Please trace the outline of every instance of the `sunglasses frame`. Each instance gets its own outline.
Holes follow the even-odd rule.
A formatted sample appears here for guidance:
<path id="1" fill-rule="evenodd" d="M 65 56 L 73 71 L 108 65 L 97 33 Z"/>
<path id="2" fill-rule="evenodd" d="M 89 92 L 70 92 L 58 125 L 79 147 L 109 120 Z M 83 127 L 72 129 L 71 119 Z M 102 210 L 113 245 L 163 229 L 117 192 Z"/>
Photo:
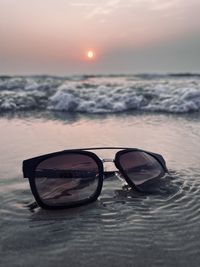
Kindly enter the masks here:
<path id="1" fill-rule="evenodd" d="M 163 175 L 168 172 L 164 158 L 161 155 L 140 149 L 136 148 L 112 147 L 93 147 L 95 148 L 90 148 L 72 149 L 55 152 L 39 156 L 25 160 L 24 159 L 22 167 L 24 178 L 29 178 L 29 182 L 32 193 L 36 201 L 39 206 L 45 209 L 60 209 L 76 207 L 93 202 L 98 198 L 101 192 L 103 184 L 104 176 L 110 173 L 105 171 L 103 166 L 104 160 L 100 159 L 96 154 L 89 150 L 106 150 L 108 149 L 115 150 L 115 149 L 119 150 L 115 155 L 113 162 L 129 186 L 133 189 L 140 191 L 140 190 L 128 176 L 121 166 L 120 161 L 120 157 L 124 154 L 130 152 L 143 152 L 151 156 L 157 160 L 163 168 Z M 35 171 L 38 165 L 43 161 L 53 157 L 62 155 L 66 155 L 69 154 L 79 154 L 88 156 L 94 160 L 97 165 L 99 173 L 98 178 L 98 183 L 97 188 L 93 195 L 86 199 L 71 204 L 57 205 L 56 206 L 45 204 L 40 197 L 35 182 Z"/>

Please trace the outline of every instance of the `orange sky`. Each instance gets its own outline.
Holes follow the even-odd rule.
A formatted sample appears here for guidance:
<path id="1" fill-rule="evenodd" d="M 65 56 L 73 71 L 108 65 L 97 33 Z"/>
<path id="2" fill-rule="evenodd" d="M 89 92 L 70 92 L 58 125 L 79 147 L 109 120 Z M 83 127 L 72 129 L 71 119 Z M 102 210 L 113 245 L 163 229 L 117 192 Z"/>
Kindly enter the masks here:
<path id="1" fill-rule="evenodd" d="M 0 0 L 0 73 L 53 73 L 57 74 L 78 73 L 134 72 L 175 71 L 200 71 L 200 65 L 200 18 L 199 14 L 200 6 L 200 0 L 111 0 L 104 1 L 88 0 L 84 1 L 56 0 Z M 90 49 L 95 50 L 96 59 L 92 62 L 84 60 L 85 52 Z"/>

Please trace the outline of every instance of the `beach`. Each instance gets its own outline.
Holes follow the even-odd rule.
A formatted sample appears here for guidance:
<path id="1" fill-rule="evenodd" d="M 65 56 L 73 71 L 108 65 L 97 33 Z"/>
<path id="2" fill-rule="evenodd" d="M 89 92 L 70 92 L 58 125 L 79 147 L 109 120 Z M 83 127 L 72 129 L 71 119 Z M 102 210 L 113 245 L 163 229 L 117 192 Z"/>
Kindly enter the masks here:
<path id="1" fill-rule="evenodd" d="M 0 251 L 0 266 L 26 266 L 124 266 L 198 266 L 200 261 L 200 240 L 199 236 L 200 220 L 200 154 L 200 75 L 149 75 L 98 76 L 40 77 L 0 77 L 0 145 L 1 149 L 0 160 L 1 164 L 0 173 L 0 215 L 1 240 Z M 22 168 L 22 161 L 32 157 L 66 149 L 99 146 L 115 146 L 134 147 L 162 154 L 166 161 L 170 173 L 156 183 L 145 194 L 123 189 L 123 182 L 114 176 L 104 181 L 102 193 L 96 202 L 82 207 L 59 211 L 49 211 L 38 208 L 30 210 L 28 205 L 33 199 L 27 179 L 23 179 Z M 97 151 L 99 157 L 114 157 L 115 151 Z M 105 165 L 105 170 L 115 170 L 115 166 L 110 163 Z"/>

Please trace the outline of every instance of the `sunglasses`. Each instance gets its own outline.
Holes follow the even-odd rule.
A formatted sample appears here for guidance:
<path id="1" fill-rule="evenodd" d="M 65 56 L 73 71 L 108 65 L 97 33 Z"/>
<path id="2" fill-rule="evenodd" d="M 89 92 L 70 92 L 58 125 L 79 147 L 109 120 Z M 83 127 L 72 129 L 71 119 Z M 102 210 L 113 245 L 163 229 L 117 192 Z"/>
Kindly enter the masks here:
<path id="1" fill-rule="evenodd" d="M 105 172 L 103 166 L 104 162 L 113 162 L 121 176 L 131 189 L 140 190 L 140 186 L 154 179 L 163 177 L 168 172 L 164 158 L 158 154 L 134 148 L 110 147 L 100 147 L 96 148 L 87 148 L 66 150 L 36 157 L 23 161 L 23 170 L 24 178 L 28 178 L 32 192 L 38 205 L 43 208 L 50 209 L 66 208 L 78 206 L 92 202 L 97 199 L 101 192 L 104 178 L 108 178 L 117 172 Z M 118 150 L 114 159 L 101 159 L 91 150 L 110 150 Z"/>

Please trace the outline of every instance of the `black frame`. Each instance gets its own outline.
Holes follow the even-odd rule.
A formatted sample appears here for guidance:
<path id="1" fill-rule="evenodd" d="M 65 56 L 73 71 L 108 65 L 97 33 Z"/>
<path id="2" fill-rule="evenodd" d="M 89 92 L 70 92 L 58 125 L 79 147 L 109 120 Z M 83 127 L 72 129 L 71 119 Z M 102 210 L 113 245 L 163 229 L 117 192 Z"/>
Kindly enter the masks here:
<path id="1" fill-rule="evenodd" d="M 92 148 L 88 148 L 74 149 L 65 150 L 48 154 L 47 154 L 29 159 L 23 161 L 23 172 L 24 178 L 28 178 L 31 190 L 33 194 L 38 205 L 43 208 L 48 209 L 58 209 L 75 207 L 79 206 L 93 202 L 97 199 L 101 192 L 103 184 L 104 177 L 111 172 L 104 172 L 103 161 L 94 153 L 90 150 L 107 150 L 105 149 L 120 150 L 115 154 L 115 158 L 112 160 L 116 167 L 123 176 L 125 180 L 130 187 L 139 191 L 141 190 L 131 181 L 127 175 L 120 164 L 120 156 L 127 152 L 131 152 L 135 151 L 144 152 L 150 155 L 154 158 L 160 163 L 163 168 L 163 173 L 169 173 L 164 159 L 161 155 L 140 149 L 136 148 L 112 147 L 96 147 Z M 52 157 L 60 155 L 65 155 L 67 154 L 79 154 L 86 155 L 92 158 L 96 163 L 98 167 L 99 172 L 98 185 L 96 190 L 94 194 L 89 198 L 72 204 L 66 205 L 68 204 L 57 206 L 53 206 L 45 204 L 41 199 L 37 191 L 35 183 L 35 171 L 37 166 L 43 161 Z"/>

